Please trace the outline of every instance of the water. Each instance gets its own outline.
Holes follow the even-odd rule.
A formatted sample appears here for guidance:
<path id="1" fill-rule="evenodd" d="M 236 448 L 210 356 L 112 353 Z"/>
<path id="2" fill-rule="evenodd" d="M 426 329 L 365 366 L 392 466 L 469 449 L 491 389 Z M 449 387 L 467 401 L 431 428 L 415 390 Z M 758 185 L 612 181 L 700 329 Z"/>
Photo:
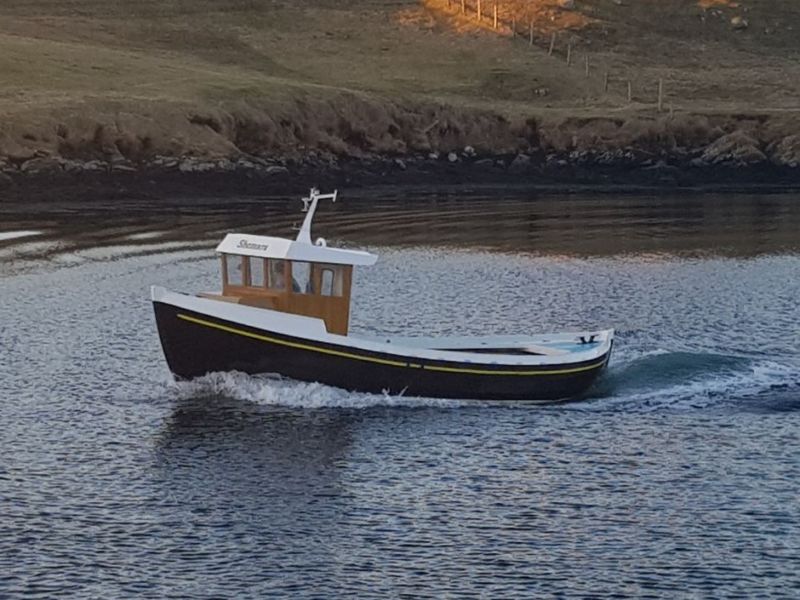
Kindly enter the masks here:
<path id="1" fill-rule="evenodd" d="M 800 200 L 797 196 L 535 197 L 520 191 L 497 196 L 480 190 L 461 196 L 415 190 L 406 202 L 391 190 L 319 208 L 317 234 L 381 254 L 378 266 L 357 273 L 353 317 L 356 329 L 364 332 L 478 334 L 615 326 L 619 334 L 611 367 L 586 402 L 538 408 L 349 393 L 317 385 L 220 373 L 183 385 L 170 381 L 158 344 L 148 298 L 151 282 L 186 291 L 215 288 L 218 275 L 212 247 L 228 229 L 289 234 L 299 203 L 282 199 L 69 205 L 0 206 L 0 597 L 357 597 L 786 597 L 800 595 L 800 454 L 797 449 L 800 430 Z"/>

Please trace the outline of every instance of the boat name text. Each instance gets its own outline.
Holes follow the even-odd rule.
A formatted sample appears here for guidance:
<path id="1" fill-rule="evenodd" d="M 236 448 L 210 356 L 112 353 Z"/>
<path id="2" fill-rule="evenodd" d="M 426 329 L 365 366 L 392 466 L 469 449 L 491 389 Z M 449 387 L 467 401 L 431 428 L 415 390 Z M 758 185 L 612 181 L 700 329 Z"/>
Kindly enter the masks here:
<path id="1" fill-rule="evenodd" d="M 238 242 L 238 248 L 253 250 L 258 250 L 265 251 L 269 248 L 268 244 L 263 244 L 251 242 L 243 239 Z"/>

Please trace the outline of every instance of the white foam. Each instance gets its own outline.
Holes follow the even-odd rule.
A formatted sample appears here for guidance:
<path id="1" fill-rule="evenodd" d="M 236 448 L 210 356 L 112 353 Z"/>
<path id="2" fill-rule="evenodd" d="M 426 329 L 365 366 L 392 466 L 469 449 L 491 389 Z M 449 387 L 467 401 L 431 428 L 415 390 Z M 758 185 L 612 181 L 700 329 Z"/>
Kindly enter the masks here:
<path id="1" fill-rule="evenodd" d="M 36 230 L 21 230 L 19 231 L 0 232 L 0 241 L 5 241 L 12 240 L 25 237 L 40 235 L 44 232 Z"/>
<path id="2" fill-rule="evenodd" d="M 626 392 L 624 381 L 615 389 L 610 389 L 611 395 L 585 404 L 574 404 L 569 407 L 579 410 L 587 409 L 592 410 L 613 408 L 636 412 L 646 412 L 667 409 L 690 409 L 705 408 L 732 401 L 739 401 L 754 397 L 775 386 L 800 385 L 797 367 L 766 360 L 749 362 L 744 366 L 712 372 L 703 372 L 693 379 L 685 380 L 653 389 L 637 389 Z"/>
<path id="3" fill-rule="evenodd" d="M 27 242 L 6 247 L 0 250 L 0 260 L 19 259 L 26 259 L 32 257 L 34 258 L 52 254 L 62 248 L 62 243 L 58 241 L 53 241 Z"/>
<path id="4" fill-rule="evenodd" d="M 220 395 L 264 405 L 304 408 L 366 408 L 378 406 L 407 407 L 433 406 L 438 407 L 453 407 L 466 405 L 466 401 L 413 397 L 403 395 L 354 393 L 317 383 L 306 383 L 277 377 L 263 376 L 251 376 L 238 372 L 213 373 L 187 382 L 175 382 L 171 384 L 180 399 L 187 399 L 212 395 Z"/>

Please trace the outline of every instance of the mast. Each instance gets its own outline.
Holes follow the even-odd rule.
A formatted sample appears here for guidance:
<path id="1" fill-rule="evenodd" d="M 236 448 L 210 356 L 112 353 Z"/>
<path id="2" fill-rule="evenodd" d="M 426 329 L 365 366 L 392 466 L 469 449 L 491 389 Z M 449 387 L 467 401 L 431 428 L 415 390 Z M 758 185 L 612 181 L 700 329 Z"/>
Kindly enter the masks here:
<path id="1" fill-rule="evenodd" d="M 302 199 L 304 205 L 303 210 L 306 214 L 305 218 L 296 238 L 297 242 L 312 244 L 311 235 L 311 225 L 320 199 L 330 199 L 335 203 L 338 192 L 337 190 L 330 194 L 320 194 L 318 188 L 311 188 L 309 196 Z"/>

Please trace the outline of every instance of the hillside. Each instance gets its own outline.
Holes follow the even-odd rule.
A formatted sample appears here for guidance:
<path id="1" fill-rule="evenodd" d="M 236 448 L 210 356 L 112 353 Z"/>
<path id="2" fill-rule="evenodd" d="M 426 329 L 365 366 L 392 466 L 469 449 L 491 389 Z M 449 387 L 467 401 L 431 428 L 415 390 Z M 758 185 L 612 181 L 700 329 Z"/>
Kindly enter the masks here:
<path id="1" fill-rule="evenodd" d="M 800 5 L 782 0 L 586 0 L 564 10 L 557 0 L 498 0 L 498 28 L 494 30 L 492 0 L 483 0 L 484 19 L 475 19 L 476 0 L 468 0 L 462 15 L 459 0 L 350 0 L 194 0 L 5 0 L 0 7 L 0 165 L 7 185 L 18 175 L 116 169 L 123 172 L 148 166 L 176 170 L 185 156 L 206 161 L 185 170 L 287 166 L 312 158 L 330 164 L 347 159 L 444 157 L 454 151 L 456 161 L 486 157 L 524 156 L 523 166 L 551 159 L 581 160 L 599 153 L 607 160 L 639 160 L 638 151 L 670 161 L 676 148 L 681 159 L 785 166 L 800 161 L 798 94 L 800 67 Z M 664 91 L 661 113 L 656 109 L 659 79 Z"/>

